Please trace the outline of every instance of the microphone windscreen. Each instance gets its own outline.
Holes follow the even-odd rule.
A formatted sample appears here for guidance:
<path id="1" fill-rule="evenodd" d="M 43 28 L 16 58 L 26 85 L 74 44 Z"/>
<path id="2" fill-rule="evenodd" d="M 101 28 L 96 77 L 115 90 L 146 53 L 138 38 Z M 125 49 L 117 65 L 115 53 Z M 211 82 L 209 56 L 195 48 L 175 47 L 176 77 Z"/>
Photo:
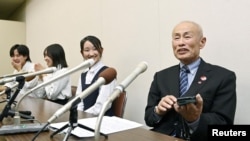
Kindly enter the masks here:
<path id="1" fill-rule="evenodd" d="M 142 73 L 146 71 L 148 66 L 148 63 L 144 61 L 142 62 L 138 65 L 138 69 L 139 67 L 141 71 L 140 73 Z"/>
<path id="2" fill-rule="evenodd" d="M 103 77 L 105 80 L 105 85 L 108 84 L 113 81 L 116 77 L 117 73 L 115 69 L 110 67 L 106 69 L 99 74 L 99 77 Z"/>

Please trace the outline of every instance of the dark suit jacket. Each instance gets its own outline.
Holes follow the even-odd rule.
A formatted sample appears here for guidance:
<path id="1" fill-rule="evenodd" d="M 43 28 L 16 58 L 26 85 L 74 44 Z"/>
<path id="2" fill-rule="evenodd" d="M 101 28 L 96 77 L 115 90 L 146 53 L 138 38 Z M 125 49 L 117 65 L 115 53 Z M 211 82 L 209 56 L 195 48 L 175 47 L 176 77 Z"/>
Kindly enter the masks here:
<path id="1" fill-rule="evenodd" d="M 203 109 L 197 130 L 191 135 L 191 141 L 206 141 L 208 137 L 207 131 L 208 125 L 223 124 L 234 124 L 234 119 L 236 107 L 236 77 L 235 73 L 227 69 L 223 68 L 219 66 L 212 65 L 207 63 L 201 59 L 201 62 L 198 69 L 195 77 L 190 87 L 184 96 L 193 96 L 199 93 L 203 99 Z M 162 98 L 167 95 L 174 95 L 175 97 L 179 97 L 179 77 L 180 69 L 178 64 L 169 68 L 160 71 L 154 74 L 154 78 L 151 85 L 148 97 L 147 105 L 145 111 L 145 121 L 148 126 L 153 127 L 152 130 L 155 131 L 170 135 L 174 128 L 174 124 L 177 119 L 179 115 L 173 110 L 168 112 L 165 116 L 163 116 L 160 122 L 156 122 L 154 116 L 154 108 Z"/>

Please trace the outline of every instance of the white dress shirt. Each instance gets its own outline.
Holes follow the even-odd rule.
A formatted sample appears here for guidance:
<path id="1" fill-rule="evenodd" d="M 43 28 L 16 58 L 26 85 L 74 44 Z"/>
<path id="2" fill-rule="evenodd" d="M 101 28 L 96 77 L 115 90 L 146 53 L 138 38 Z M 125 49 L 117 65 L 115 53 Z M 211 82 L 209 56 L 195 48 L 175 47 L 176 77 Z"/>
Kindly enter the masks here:
<path id="1" fill-rule="evenodd" d="M 38 98 L 44 98 L 47 96 L 48 99 L 52 100 L 56 100 L 58 99 L 63 100 L 72 97 L 71 88 L 71 83 L 70 76 L 65 76 L 61 78 L 42 87 L 34 91 L 31 96 Z M 64 73 L 69 70 L 67 69 L 69 68 L 63 68 L 61 69 L 57 69 L 55 72 L 47 74 L 43 77 L 43 80 L 40 80 L 39 77 L 28 82 L 26 82 L 28 87 L 31 89 L 40 84 L 45 83 L 56 76 Z"/>
<path id="2" fill-rule="evenodd" d="M 21 95 L 26 93 L 29 90 L 34 87 L 38 84 L 38 76 L 35 77 L 35 78 L 28 82 L 26 81 L 23 87 L 19 93 L 20 95 L 21 93 Z M 31 61 L 26 61 L 26 62 L 22 68 L 19 72 L 16 70 L 14 70 L 13 74 L 21 72 L 35 72 L 34 67 L 34 63 L 30 62 Z M 12 82 L 7 83 L 4 85 L 10 88 L 16 84 L 18 82 L 14 81 Z M 29 94 L 28 95 L 33 97 L 37 97 L 34 93 L 36 92 L 32 92 Z M 12 91 L 15 91 L 16 89 L 17 88 L 13 88 Z"/>
<path id="3" fill-rule="evenodd" d="M 51 83 L 50 83 L 44 87 L 45 89 L 45 93 L 48 99 L 55 100 L 59 99 L 61 100 L 68 99 L 72 97 L 71 88 L 71 82 L 70 77 L 71 76 L 67 75 Z M 68 71 L 68 68 L 61 68 L 63 69 L 59 69 L 54 72 L 43 77 L 43 81 L 46 82 L 55 77 Z"/>

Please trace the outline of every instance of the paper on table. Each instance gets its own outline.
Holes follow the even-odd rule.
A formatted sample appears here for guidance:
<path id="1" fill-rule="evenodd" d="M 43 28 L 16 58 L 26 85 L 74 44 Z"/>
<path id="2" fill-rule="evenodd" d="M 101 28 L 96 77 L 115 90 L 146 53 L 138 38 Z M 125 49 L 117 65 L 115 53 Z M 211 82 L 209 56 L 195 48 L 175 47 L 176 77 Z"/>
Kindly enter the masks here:
<path id="1" fill-rule="evenodd" d="M 113 116 L 112 117 L 106 116 L 104 116 L 102 120 L 100 131 L 101 133 L 108 134 L 117 132 L 131 129 L 136 128 L 141 126 L 143 125 L 129 120 Z M 78 123 L 84 125 L 93 129 L 95 129 L 95 125 L 96 125 L 97 118 L 89 118 L 85 119 L 82 119 L 78 120 Z"/>
<path id="2" fill-rule="evenodd" d="M 109 134 L 113 133 L 127 130 L 135 128 L 142 126 L 143 125 L 136 122 L 121 118 L 113 116 L 112 117 L 106 116 L 104 116 L 102 120 L 100 131 L 100 132 L 105 134 Z M 79 137 L 92 137 L 94 136 L 94 132 L 89 131 L 85 129 L 79 128 L 81 127 L 77 127 L 70 133 L 72 134 Z M 90 128 L 95 129 L 96 121 L 97 121 L 97 117 L 92 117 L 94 118 L 88 118 L 80 119 L 78 120 L 78 124 L 81 124 Z M 63 122 L 59 123 L 55 123 L 50 125 L 50 127 L 52 127 L 58 129 L 65 125 L 66 124 L 68 124 L 68 122 Z M 68 130 L 66 129 L 63 131 L 65 132 Z"/>

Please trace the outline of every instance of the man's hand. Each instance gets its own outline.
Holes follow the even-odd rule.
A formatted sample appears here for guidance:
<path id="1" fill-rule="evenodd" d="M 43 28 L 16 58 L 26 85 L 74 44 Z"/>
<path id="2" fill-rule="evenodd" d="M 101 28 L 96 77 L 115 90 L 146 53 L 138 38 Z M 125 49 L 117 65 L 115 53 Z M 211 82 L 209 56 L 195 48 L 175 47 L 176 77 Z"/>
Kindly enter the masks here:
<path id="1" fill-rule="evenodd" d="M 199 95 L 201 94 L 197 94 L 196 97 L 196 103 L 191 103 L 184 105 L 180 106 L 176 103 L 174 104 L 174 108 L 178 114 L 179 113 L 187 122 L 193 122 L 197 120 L 200 116 L 202 112 L 203 106 L 203 100 L 201 96 Z"/>
<path id="2" fill-rule="evenodd" d="M 162 115 L 166 114 L 166 112 L 172 109 L 173 109 L 173 105 L 175 104 L 177 100 L 175 96 L 171 95 L 166 95 L 168 96 L 163 97 L 156 107 L 155 106 L 155 111 L 158 115 L 162 116 Z"/>

